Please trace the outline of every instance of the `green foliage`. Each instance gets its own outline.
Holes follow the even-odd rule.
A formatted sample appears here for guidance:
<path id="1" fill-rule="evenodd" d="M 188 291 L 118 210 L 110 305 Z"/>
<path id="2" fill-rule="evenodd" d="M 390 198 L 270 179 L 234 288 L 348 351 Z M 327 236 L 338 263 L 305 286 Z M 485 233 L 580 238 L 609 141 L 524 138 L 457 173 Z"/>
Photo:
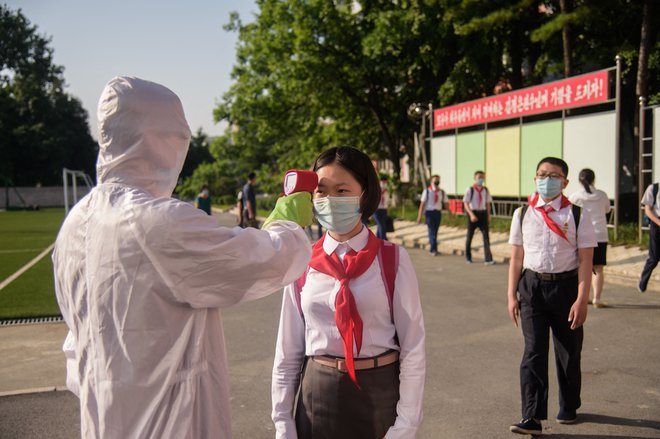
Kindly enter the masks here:
<path id="1" fill-rule="evenodd" d="M 346 144 L 360 148 L 374 159 L 391 159 L 395 169 L 394 181 L 398 180 L 400 156 L 412 153 L 412 139 L 419 126 L 407 116 L 406 109 L 413 103 L 446 106 L 563 77 L 564 65 L 562 30 L 570 29 L 573 74 L 577 74 L 613 66 L 616 54 L 623 54 L 626 61 L 625 81 L 634 81 L 639 47 L 642 3 L 629 0 L 566 0 L 568 8 L 562 13 L 558 0 L 423 0 L 385 1 L 259 0 L 256 20 L 245 25 L 237 14 L 232 14 L 225 29 L 238 34 L 237 56 L 232 74 L 234 83 L 214 112 L 215 119 L 229 122 L 227 133 L 210 147 L 215 160 L 232 162 L 232 166 L 220 165 L 236 183 L 229 189 L 239 188 L 249 171 L 258 170 L 261 190 L 270 193 L 278 191 L 282 172 L 290 168 L 308 168 L 320 151 L 332 146 Z M 651 28 L 656 29 L 649 61 L 649 103 L 660 101 L 660 50 L 657 37 L 660 14 L 653 14 Z"/>
<path id="2" fill-rule="evenodd" d="M 37 34 L 37 30 L 20 11 L 13 11 L 4 5 L 0 6 L 0 103 L 0 175 L 17 185 L 52 184 L 61 184 L 62 168 L 79 169 L 93 175 L 96 155 L 96 144 L 89 133 L 86 113 L 79 101 L 64 92 L 63 68 L 53 64 L 52 53 L 48 39 Z"/>
<path id="3" fill-rule="evenodd" d="M 236 81 L 215 112 L 216 119 L 226 119 L 230 124 L 232 143 L 238 147 L 241 160 L 256 168 L 265 165 L 275 172 L 294 167 L 308 168 L 321 150 L 340 144 L 348 144 L 362 149 L 375 159 L 390 158 L 395 165 L 397 174 L 402 145 L 410 149 L 415 123 L 407 117 L 405 110 L 412 102 L 433 100 L 439 78 L 450 66 L 438 66 L 436 59 L 449 56 L 442 37 L 450 38 L 450 28 L 442 24 L 439 15 L 431 13 L 433 8 L 424 2 L 380 3 L 363 3 L 360 11 L 354 11 L 352 2 L 286 1 L 263 0 L 259 3 L 260 11 L 255 22 L 243 25 L 235 14 L 226 28 L 239 33 L 239 46 L 233 76 Z"/>
<path id="4" fill-rule="evenodd" d="M 207 137 L 200 127 L 191 139 L 189 148 L 182 170 L 180 174 L 180 178 L 186 178 L 190 177 L 198 166 L 203 163 L 209 163 L 213 161 L 213 156 L 211 155 L 208 135 Z"/>

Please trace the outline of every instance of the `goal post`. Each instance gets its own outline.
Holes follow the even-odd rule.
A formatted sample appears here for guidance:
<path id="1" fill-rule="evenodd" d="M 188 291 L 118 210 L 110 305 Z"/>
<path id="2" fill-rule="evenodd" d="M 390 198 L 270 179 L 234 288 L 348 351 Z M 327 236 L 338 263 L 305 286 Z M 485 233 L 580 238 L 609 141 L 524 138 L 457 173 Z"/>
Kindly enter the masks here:
<path id="1" fill-rule="evenodd" d="M 78 181 L 80 180 L 90 190 L 93 186 L 93 182 L 89 175 L 82 171 L 63 168 L 62 174 L 63 176 L 63 193 L 64 197 L 65 217 L 69 212 L 71 207 L 79 201 L 78 194 Z M 72 198 L 70 201 L 69 192 L 69 184 L 71 185 L 72 191 Z"/>

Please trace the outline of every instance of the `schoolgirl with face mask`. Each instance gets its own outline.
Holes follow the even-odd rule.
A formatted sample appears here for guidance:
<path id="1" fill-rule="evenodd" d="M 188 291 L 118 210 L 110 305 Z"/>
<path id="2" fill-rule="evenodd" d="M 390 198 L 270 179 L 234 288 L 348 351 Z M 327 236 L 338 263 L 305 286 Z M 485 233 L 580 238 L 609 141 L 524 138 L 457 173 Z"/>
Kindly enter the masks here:
<path id="1" fill-rule="evenodd" d="M 306 273 L 295 283 L 285 288 L 278 334 L 272 380 L 272 414 L 277 438 L 339 438 L 351 439 L 414 438 L 421 421 L 425 373 L 424 326 L 417 279 L 410 258 L 404 249 L 376 237 L 362 222 L 373 214 L 381 198 L 378 177 L 369 157 L 354 147 L 331 148 L 318 156 L 313 167 L 320 180 L 313 200 L 316 218 L 328 231 L 313 247 L 313 255 Z"/>

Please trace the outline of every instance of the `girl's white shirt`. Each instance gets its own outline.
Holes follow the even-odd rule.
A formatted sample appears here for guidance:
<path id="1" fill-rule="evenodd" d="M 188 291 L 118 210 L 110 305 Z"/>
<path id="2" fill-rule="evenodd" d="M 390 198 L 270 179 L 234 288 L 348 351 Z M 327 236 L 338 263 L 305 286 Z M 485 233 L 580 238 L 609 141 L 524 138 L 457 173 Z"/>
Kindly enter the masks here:
<path id="1" fill-rule="evenodd" d="M 355 358 L 374 357 L 391 349 L 400 350 L 400 399 L 397 405 L 397 417 L 394 425 L 389 429 L 386 438 L 414 438 L 422 419 L 422 407 L 425 373 L 425 333 L 418 285 L 415 272 L 409 256 L 405 249 L 399 247 L 399 262 L 393 299 L 394 326 L 392 322 L 386 291 L 377 257 L 364 274 L 350 281 L 350 287 L 363 322 L 363 337 L 362 348 L 358 356 L 354 346 Z M 310 268 L 301 295 L 301 302 L 304 318 L 300 315 L 292 285 L 285 287 L 278 334 L 272 380 L 272 418 L 275 424 L 277 438 L 297 438 L 293 413 L 295 396 L 299 385 L 301 367 L 306 356 L 325 355 L 344 357 L 343 343 L 335 323 L 335 299 L 341 283 L 334 278 Z M 341 261 L 350 248 L 358 252 L 366 246 L 370 234 L 364 227 L 360 233 L 343 244 L 326 234 L 322 249 L 329 255 L 335 252 Z M 397 345 L 395 334 L 399 341 Z"/>
<path id="2" fill-rule="evenodd" d="M 610 200 L 605 192 L 597 189 L 593 186 L 589 186 L 592 193 L 588 193 L 583 187 L 568 198 L 572 203 L 581 207 L 589 213 L 596 235 L 597 242 L 608 242 L 607 220 L 606 216 L 611 210 Z"/>

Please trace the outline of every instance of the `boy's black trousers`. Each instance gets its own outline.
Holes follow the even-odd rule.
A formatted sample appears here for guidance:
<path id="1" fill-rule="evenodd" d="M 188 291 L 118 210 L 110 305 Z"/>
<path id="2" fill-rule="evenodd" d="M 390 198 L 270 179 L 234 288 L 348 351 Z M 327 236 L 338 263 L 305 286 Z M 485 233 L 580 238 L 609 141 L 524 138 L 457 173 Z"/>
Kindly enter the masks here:
<path id="1" fill-rule="evenodd" d="M 520 319 L 525 342 L 524 352 L 520 367 L 520 380 L 523 418 L 547 419 L 549 330 L 552 329 L 559 393 L 559 409 L 570 411 L 577 410 L 581 404 L 580 394 L 581 390 L 581 352 L 583 340 L 583 328 L 570 329 L 571 324 L 568 320 L 569 312 L 577 297 L 578 291 L 578 278 L 577 273 L 569 278 L 557 280 L 542 280 L 532 270 L 525 270 L 518 285 L 520 296 Z"/>

